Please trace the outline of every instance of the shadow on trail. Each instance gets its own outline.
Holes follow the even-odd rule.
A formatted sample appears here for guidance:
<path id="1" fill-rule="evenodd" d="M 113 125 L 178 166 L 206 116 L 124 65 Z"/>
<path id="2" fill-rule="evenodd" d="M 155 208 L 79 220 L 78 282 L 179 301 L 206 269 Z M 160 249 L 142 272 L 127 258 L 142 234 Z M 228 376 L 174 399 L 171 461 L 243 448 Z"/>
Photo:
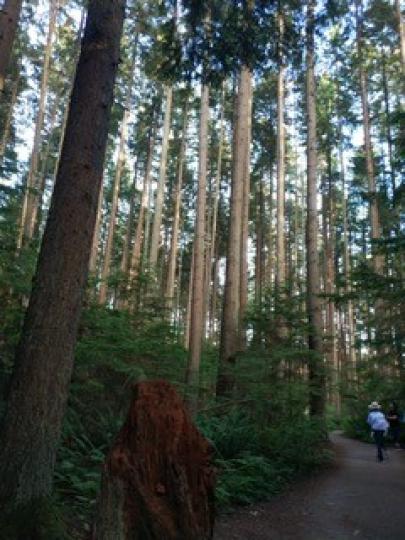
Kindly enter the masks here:
<path id="1" fill-rule="evenodd" d="M 219 520 L 214 540 L 347 540 L 353 538 L 360 540 L 405 540 L 405 450 L 388 449 L 388 460 L 381 463 L 376 462 L 375 446 L 348 439 L 337 433 L 333 433 L 331 439 L 336 451 L 336 467 L 321 475 L 297 484 L 291 491 L 267 503 L 242 509 L 233 515 Z"/>

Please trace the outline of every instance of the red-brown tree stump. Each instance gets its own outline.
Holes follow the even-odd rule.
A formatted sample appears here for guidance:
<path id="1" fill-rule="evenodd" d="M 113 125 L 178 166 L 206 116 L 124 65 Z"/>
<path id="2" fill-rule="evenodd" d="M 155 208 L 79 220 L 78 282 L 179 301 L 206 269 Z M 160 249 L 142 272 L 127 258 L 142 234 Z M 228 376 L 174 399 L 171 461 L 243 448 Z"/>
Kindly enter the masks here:
<path id="1" fill-rule="evenodd" d="M 211 449 L 208 442 L 195 427 L 181 399 L 172 386 L 164 381 L 139 382 L 134 389 L 134 395 L 127 419 L 106 459 L 96 519 L 91 540 L 207 540 L 212 538 L 214 518 L 214 492 L 215 476 L 211 461 Z"/>

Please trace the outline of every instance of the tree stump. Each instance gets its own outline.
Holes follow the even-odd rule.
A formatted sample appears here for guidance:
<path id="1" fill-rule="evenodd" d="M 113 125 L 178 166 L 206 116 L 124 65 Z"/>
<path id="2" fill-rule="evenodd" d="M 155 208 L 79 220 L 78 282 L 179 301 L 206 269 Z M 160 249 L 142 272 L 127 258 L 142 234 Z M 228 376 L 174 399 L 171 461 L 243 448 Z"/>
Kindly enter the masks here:
<path id="1" fill-rule="evenodd" d="M 164 381 L 139 382 L 134 388 L 134 395 L 127 419 L 106 459 L 104 466 L 101 491 L 96 519 L 91 540 L 207 540 L 212 538 L 214 518 L 214 492 L 215 476 L 211 461 L 211 446 L 195 427 L 181 399 L 171 385 Z"/>

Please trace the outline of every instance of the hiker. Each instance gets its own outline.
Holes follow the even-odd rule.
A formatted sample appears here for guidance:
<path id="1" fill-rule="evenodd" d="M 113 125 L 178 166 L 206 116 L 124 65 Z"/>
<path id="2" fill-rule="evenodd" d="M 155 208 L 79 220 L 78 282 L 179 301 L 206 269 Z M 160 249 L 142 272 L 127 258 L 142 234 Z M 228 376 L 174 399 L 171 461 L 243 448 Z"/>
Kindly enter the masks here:
<path id="1" fill-rule="evenodd" d="M 394 443 L 395 447 L 399 448 L 400 446 L 399 442 L 400 432 L 400 416 L 396 402 L 392 402 L 389 407 L 389 410 L 387 415 L 387 419 L 389 423 L 389 433 Z"/>
<path id="2" fill-rule="evenodd" d="M 384 415 L 378 402 L 374 401 L 368 406 L 369 412 L 367 422 L 370 425 L 377 449 L 377 460 L 381 463 L 384 459 L 383 455 L 384 443 L 384 436 L 388 429 L 389 425 Z"/>

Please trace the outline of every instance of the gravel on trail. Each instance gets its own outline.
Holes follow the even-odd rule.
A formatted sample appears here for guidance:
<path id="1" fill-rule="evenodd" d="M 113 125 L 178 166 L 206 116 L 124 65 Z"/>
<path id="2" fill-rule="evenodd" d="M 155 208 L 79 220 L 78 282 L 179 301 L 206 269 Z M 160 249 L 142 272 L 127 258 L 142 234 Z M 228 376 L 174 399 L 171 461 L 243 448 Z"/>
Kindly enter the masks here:
<path id="1" fill-rule="evenodd" d="M 337 432 L 330 437 L 336 452 L 336 465 L 329 470 L 292 486 L 289 492 L 274 498 L 270 502 L 238 509 L 235 513 L 218 518 L 213 540 L 405 540 L 405 450 L 389 448 L 386 461 L 378 464 L 374 446 L 345 438 Z"/>

